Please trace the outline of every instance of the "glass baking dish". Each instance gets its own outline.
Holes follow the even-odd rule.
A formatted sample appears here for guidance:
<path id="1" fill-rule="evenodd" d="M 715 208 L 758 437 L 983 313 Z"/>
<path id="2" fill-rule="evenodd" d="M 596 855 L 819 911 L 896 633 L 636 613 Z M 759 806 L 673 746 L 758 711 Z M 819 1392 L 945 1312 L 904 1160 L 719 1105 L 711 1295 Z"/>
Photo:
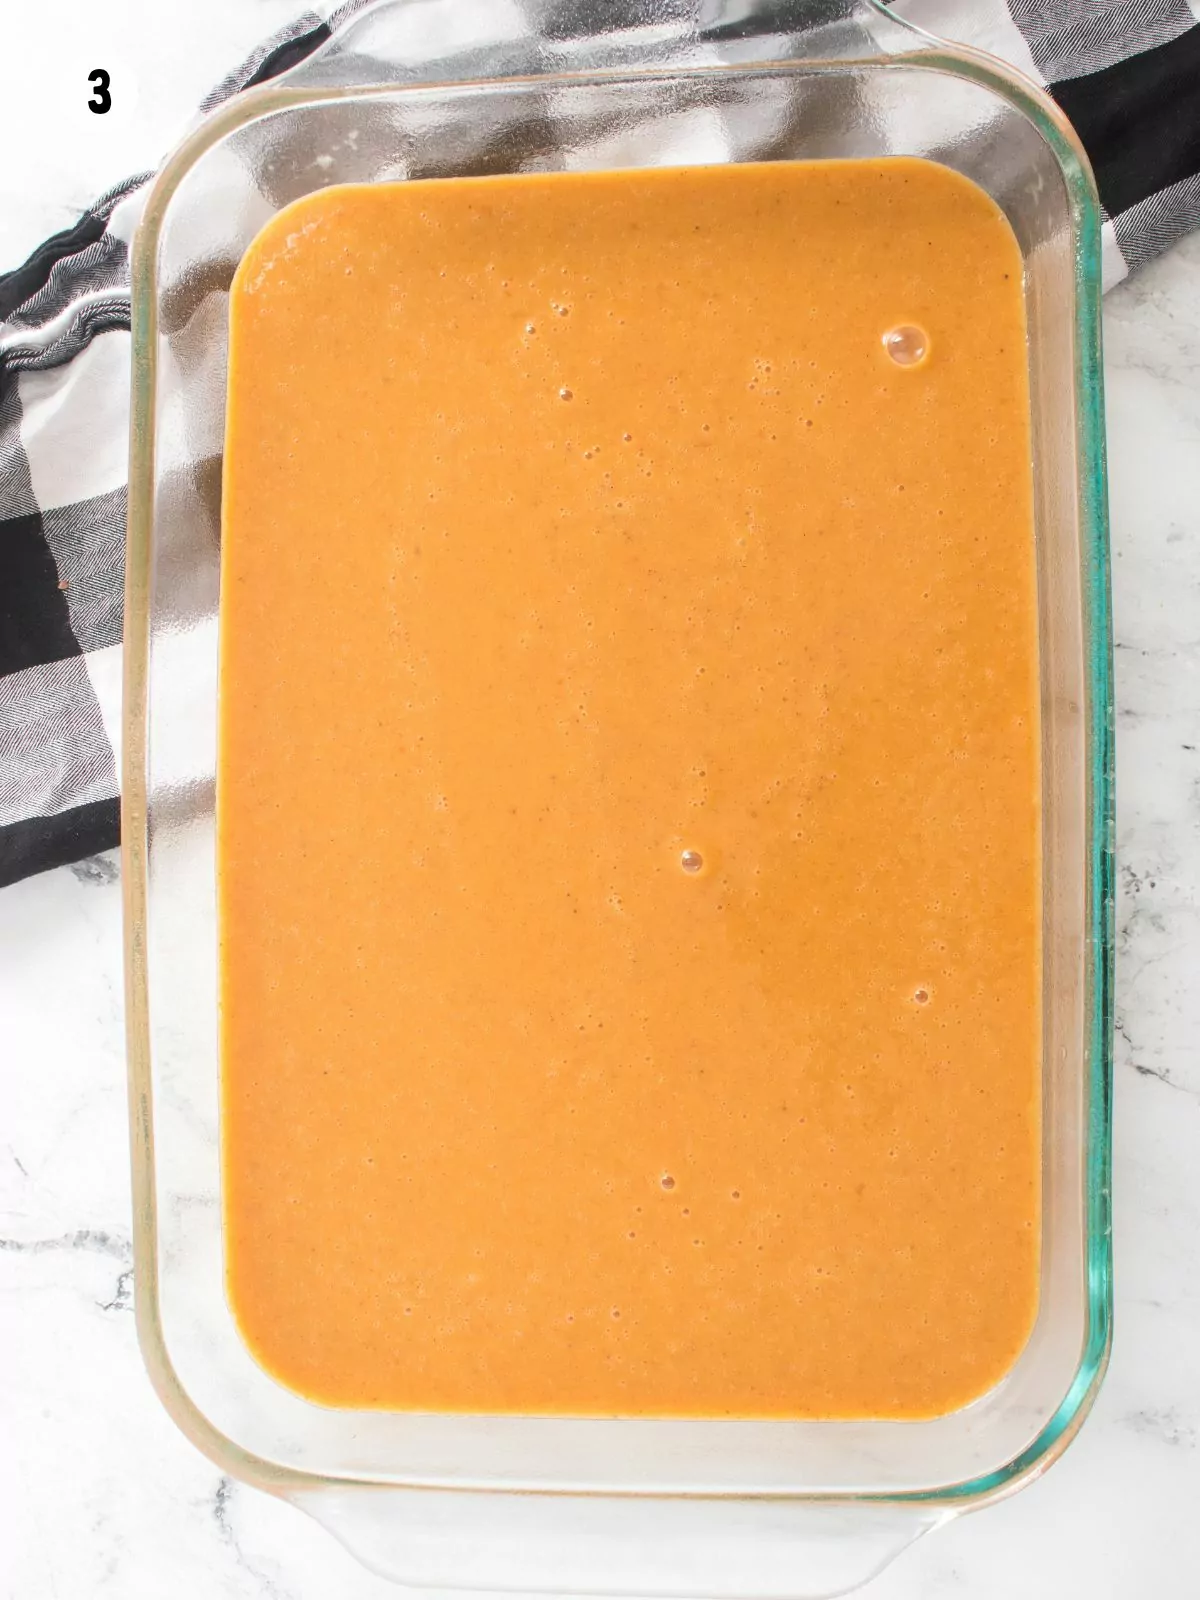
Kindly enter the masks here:
<path id="1" fill-rule="evenodd" d="M 567 37 L 519 32 L 506 9 L 382 0 L 291 73 L 226 104 L 167 162 L 149 197 L 132 262 L 134 367 L 128 549 L 123 831 L 138 1332 L 161 1399 L 186 1434 L 227 1472 L 302 1505 L 380 1572 L 415 1586 L 570 1593 L 753 1597 L 837 1594 L 863 1580 L 924 1529 L 1017 1489 L 1057 1458 L 1082 1421 L 1104 1371 L 1110 1340 L 1109 1130 L 1111 1049 L 1112 751 L 1107 547 L 1098 307 L 1100 211 L 1084 154 L 1048 98 L 996 60 L 917 34 L 873 1 L 599 8 Z M 220 518 L 227 290 L 242 253 L 263 224 L 285 204 L 331 183 L 409 181 L 428 176 L 892 154 L 931 157 L 973 178 L 1008 214 L 1024 255 L 1032 403 L 1044 768 L 1044 1205 L 1040 1310 L 1030 1342 L 1007 1379 L 974 1404 L 938 1420 L 895 1422 L 641 1421 L 395 1414 L 327 1410 L 281 1388 L 254 1363 L 236 1331 L 224 1294 L 219 1192 L 214 803 Z"/>

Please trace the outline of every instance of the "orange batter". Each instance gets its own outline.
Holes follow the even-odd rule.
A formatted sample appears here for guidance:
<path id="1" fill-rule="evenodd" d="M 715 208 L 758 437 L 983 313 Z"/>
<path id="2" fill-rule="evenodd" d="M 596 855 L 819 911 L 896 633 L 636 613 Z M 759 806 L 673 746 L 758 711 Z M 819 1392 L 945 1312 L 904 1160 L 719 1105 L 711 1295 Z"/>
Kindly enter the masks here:
<path id="1" fill-rule="evenodd" d="M 1005 1375 L 1025 1341 L 1036 1309 L 1039 1229 L 1040 895 L 1038 679 L 1027 382 L 1019 248 L 996 206 L 969 182 L 931 163 L 892 160 L 431 181 L 325 190 L 289 207 L 252 245 L 233 284 L 224 514 L 219 830 L 225 1232 L 230 1300 L 250 1349 L 280 1382 L 329 1405 L 456 1411 L 767 1417 L 921 1417 L 962 1406 Z"/>

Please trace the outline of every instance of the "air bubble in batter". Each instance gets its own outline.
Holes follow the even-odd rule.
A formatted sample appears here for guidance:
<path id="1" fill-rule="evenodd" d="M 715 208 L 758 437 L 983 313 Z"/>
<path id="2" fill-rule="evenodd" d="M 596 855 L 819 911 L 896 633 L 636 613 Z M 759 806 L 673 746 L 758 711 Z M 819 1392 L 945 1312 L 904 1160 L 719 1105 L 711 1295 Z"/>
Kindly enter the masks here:
<path id="1" fill-rule="evenodd" d="M 929 341 L 924 329 L 910 324 L 903 324 L 888 330 L 883 336 L 883 343 L 886 353 L 895 364 L 902 367 L 914 366 L 920 363 L 928 353 Z"/>

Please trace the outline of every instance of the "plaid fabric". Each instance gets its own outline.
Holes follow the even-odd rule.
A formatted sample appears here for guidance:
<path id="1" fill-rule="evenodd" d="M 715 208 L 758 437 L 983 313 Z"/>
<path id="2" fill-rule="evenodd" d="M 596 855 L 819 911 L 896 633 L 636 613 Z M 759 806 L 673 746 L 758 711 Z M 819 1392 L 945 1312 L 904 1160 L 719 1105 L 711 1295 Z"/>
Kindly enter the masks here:
<path id="1" fill-rule="evenodd" d="M 45 242 L 22 266 L 0 278 L 0 885 L 117 844 L 123 558 L 129 374 L 128 250 L 150 174 L 142 174 L 102 198 L 73 227 Z M 1107 287 L 1200 223 L 1200 0 L 896 0 L 895 10 L 932 31 L 1001 55 L 1047 86 L 1075 124 L 1092 158 L 1105 211 L 1104 270 Z M 513 71 L 514 43 L 564 40 L 579 31 L 579 0 L 457 0 L 452 38 L 432 38 L 427 7 L 414 8 L 412 61 L 438 53 L 478 69 L 480 56 Z M 267 42 L 212 92 L 201 111 L 296 65 L 347 27 L 368 0 L 351 0 L 324 17 L 311 10 Z M 699 40 L 787 8 L 789 0 L 737 0 L 735 18 L 722 0 L 676 0 L 658 12 Z M 603 12 L 603 28 L 623 33 L 645 18 L 645 5 L 619 0 Z"/>

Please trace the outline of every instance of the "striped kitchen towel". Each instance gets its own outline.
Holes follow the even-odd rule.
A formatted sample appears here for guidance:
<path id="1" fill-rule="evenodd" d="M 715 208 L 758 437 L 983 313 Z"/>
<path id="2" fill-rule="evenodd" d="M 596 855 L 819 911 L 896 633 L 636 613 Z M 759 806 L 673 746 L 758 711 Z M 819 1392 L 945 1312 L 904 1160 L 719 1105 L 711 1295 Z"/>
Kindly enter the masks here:
<path id="1" fill-rule="evenodd" d="M 129 373 L 128 251 L 150 173 L 122 184 L 0 281 L 0 884 L 107 849 L 117 843 L 123 560 Z M 1047 86 L 1074 123 L 1091 157 L 1107 219 L 1103 237 L 1106 288 L 1200 223 L 1200 0 L 896 0 L 894 9 L 934 33 L 991 51 Z M 400 0 L 391 15 L 407 70 L 468 78 L 485 70 L 543 70 L 560 62 L 585 13 L 593 37 L 633 43 L 652 17 L 655 38 L 718 46 L 731 36 L 786 33 L 813 10 L 798 0 L 608 0 L 599 10 L 571 0 Z M 323 15 L 311 10 L 270 40 L 217 87 L 200 110 L 295 67 L 357 26 L 378 25 L 369 0 L 351 0 Z"/>

